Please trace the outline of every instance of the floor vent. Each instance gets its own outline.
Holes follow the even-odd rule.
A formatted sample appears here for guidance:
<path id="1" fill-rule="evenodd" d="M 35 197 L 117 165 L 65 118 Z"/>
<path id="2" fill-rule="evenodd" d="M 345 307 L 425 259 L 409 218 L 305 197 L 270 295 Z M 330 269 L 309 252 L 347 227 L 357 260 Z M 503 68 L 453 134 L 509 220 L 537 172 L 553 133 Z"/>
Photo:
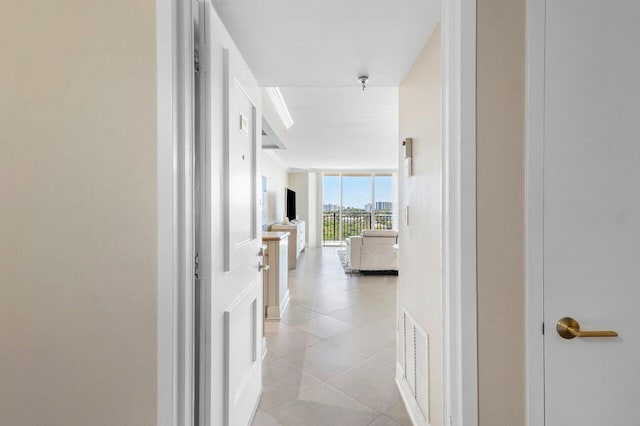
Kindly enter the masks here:
<path id="1" fill-rule="evenodd" d="M 409 313 L 404 308 L 403 312 L 404 356 L 403 364 L 404 372 L 404 379 L 412 393 L 419 409 L 427 424 L 429 423 L 429 379 L 428 366 L 429 362 L 428 353 L 428 336 Z"/>

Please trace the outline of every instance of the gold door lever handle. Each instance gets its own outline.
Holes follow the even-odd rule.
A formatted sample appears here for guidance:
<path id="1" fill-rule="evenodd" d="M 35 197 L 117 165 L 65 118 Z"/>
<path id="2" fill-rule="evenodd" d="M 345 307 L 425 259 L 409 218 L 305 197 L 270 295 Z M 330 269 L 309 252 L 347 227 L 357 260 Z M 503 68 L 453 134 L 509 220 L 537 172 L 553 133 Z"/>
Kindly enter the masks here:
<path id="1" fill-rule="evenodd" d="M 618 337 L 618 332 L 608 330 L 590 331 L 581 331 L 579 324 L 575 319 L 568 317 L 564 317 L 557 322 L 556 329 L 560 336 L 566 339 L 572 339 L 576 337 Z"/>

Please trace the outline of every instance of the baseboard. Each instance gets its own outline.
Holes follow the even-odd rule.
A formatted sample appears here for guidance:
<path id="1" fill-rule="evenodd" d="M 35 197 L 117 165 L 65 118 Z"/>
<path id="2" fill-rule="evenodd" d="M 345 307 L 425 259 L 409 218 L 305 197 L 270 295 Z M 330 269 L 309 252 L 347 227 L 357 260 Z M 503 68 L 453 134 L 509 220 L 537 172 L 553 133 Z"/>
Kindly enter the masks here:
<path id="1" fill-rule="evenodd" d="M 258 410 L 262 394 L 262 387 L 261 385 L 260 393 L 255 403 L 252 414 L 248 423 L 248 425 L 252 425 Z"/>
<path id="2" fill-rule="evenodd" d="M 396 376 L 395 381 L 403 401 L 412 423 L 415 426 L 429 426 L 429 424 L 422 415 L 417 403 L 404 379 L 404 371 L 401 365 L 397 363 L 396 366 Z"/>
<path id="3" fill-rule="evenodd" d="M 286 293 L 283 299 L 282 306 L 267 306 L 266 313 L 266 320 L 273 321 L 280 320 L 287 308 L 291 299 L 289 293 L 289 289 L 287 289 Z"/>
<path id="4" fill-rule="evenodd" d="M 284 297 L 282 305 L 280 308 L 280 317 L 282 317 L 288 307 L 291 300 L 290 296 L 290 292 L 289 289 L 287 289 Z"/>
<path id="5" fill-rule="evenodd" d="M 275 321 L 280 320 L 280 309 L 278 306 L 272 307 L 274 306 L 267 306 L 266 320 L 271 321 Z"/>

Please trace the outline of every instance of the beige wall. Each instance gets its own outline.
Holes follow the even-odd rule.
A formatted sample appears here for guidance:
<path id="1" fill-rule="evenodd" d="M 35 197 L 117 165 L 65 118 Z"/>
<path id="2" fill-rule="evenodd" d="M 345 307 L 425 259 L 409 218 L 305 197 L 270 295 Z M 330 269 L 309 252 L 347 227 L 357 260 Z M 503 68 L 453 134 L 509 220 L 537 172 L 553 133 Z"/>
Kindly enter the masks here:
<path id="1" fill-rule="evenodd" d="M 25 2 L 1 0 L 0 5 L 0 260 L 0 424 L 17 426 L 36 425 L 151 425 L 156 423 L 156 113 L 155 6 L 154 0 L 70 1 Z"/>
<path id="2" fill-rule="evenodd" d="M 413 138 L 413 162 L 414 176 L 404 177 L 404 166 L 401 153 L 399 179 L 400 218 L 399 223 L 400 240 L 398 290 L 399 315 L 405 306 L 429 335 L 430 352 L 430 397 L 431 425 L 442 425 L 442 362 L 441 257 L 441 228 L 442 224 L 441 203 L 441 45 L 440 25 L 438 25 L 411 69 L 400 85 L 399 94 L 400 111 L 399 116 L 400 139 Z M 406 205 L 410 205 L 410 226 L 406 225 L 403 212 Z"/>
<path id="3" fill-rule="evenodd" d="M 477 240 L 478 310 L 479 414 L 480 426 L 516 426 L 525 424 L 524 283 L 524 206 L 525 58 L 525 0 L 477 0 Z"/>

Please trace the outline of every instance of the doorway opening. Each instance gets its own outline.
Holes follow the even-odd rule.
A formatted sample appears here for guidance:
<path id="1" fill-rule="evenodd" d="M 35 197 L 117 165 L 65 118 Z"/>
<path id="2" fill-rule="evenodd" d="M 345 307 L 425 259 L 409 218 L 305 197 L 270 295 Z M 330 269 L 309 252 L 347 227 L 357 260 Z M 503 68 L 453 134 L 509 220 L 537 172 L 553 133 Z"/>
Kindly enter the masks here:
<path id="1" fill-rule="evenodd" d="M 445 208 L 444 215 L 451 219 L 455 219 L 459 215 L 459 211 L 454 208 L 460 201 L 460 197 L 456 196 L 456 194 L 461 195 L 455 191 L 459 191 L 461 185 L 464 186 L 469 184 L 469 180 L 465 179 L 458 181 L 450 182 L 448 178 L 443 184 L 445 188 L 445 197 L 450 196 L 449 198 L 445 198 L 444 204 L 450 203 Z M 456 335 L 462 333 L 463 337 L 467 335 L 467 323 L 461 325 L 458 321 L 460 314 L 460 312 L 454 310 L 453 312 L 445 312 L 445 316 L 449 315 L 449 319 L 448 323 L 451 328 L 455 329 L 452 335 L 454 337 L 452 341 L 457 342 Z M 457 395 L 460 393 L 456 391 L 456 387 L 458 383 L 463 383 L 465 387 L 474 388 L 474 386 L 467 386 L 468 382 L 467 380 L 451 380 L 451 377 L 448 377 L 446 382 L 452 385 L 451 389 L 445 387 L 444 392 L 446 393 L 445 398 L 447 402 L 445 403 L 445 414 L 449 414 L 446 411 L 451 405 L 451 401 L 449 398 L 453 395 Z M 447 234 L 447 238 L 449 238 L 453 241 L 446 241 L 442 243 L 446 246 L 444 250 L 446 252 L 450 252 L 456 253 L 459 251 L 454 249 L 456 249 L 460 243 L 461 238 L 457 238 L 456 234 L 449 236 L 447 230 L 442 231 Z M 453 132 L 455 136 L 451 139 L 456 143 L 460 141 L 458 138 L 454 137 L 459 134 L 460 129 L 456 127 L 459 122 L 454 119 L 457 118 L 453 116 L 454 120 L 450 120 L 451 117 L 447 116 L 443 121 L 449 123 L 449 122 L 453 123 L 451 127 L 446 130 L 447 139 L 448 141 L 452 132 Z M 444 362 L 450 362 L 454 363 L 448 367 L 451 369 L 446 373 L 456 377 L 461 374 L 460 366 L 457 360 L 453 355 L 449 358 Z M 443 266 L 443 268 L 448 275 L 451 272 L 456 272 L 456 270 L 451 270 L 460 267 L 459 261 L 461 260 L 457 257 L 450 259 L 445 259 L 446 265 Z M 221 336 L 219 334 L 215 334 L 221 327 L 211 327 L 207 332 L 207 336 L 210 337 L 209 342 L 217 342 L 221 341 Z M 451 280 L 452 284 L 451 288 L 458 289 L 460 285 L 459 278 L 455 273 L 451 273 L 451 276 L 447 275 L 444 280 L 446 284 Z M 455 149 L 460 147 L 456 145 L 452 147 L 453 151 L 448 151 L 443 155 L 447 160 L 451 158 L 456 160 L 461 153 Z M 216 214 L 218 213 L 216 209 L 224 207 L 222 203 L 216 203 L 220 200 L 211 200 L 210 205 L 212 209 L 212 214 Z M 210 367 L 215 371 L 211 371 L 211 377 L 221 378 L 223 372 L 218 370 L 218 365 L 212 364 Z M 460 23 L 457 21 L 461 18 L 453 12 L 452 14 L 452 9 L 455 13 L 454 6 L 452 6 L 448 12 L 449 19 L 455 20 L 456 25 Z M 451 56 L 450 62 L 454 62 L 459 59 L 460 52 L 454 50 L 452 55 L 446 56 L 448 62 L 449 60 L 449 56 Z M 446 170 L 445 172 L 448 176 L 449 179 L 452 176 L 457 176 L 461 174 L 460 170 L 452 169 L 454 170 Z M 454 40 L 454 43 L 464 44 L 465 48 L 466 49 L 474 43 L 468 43 L 469 40 L 473 40 L 473 36 L 469 39 L 463 39 L 464 43 L 461 42 L 461 40 Z M 452 103 L 454 105 L 450 106 L 447 104 L 445 109 L 453 111 L 455 116 L 457 98 L 454 97 Z M 212 267 L 213 270 L 211 275 L 213 279 L 212 286 L 219 277 L 216 275 L 218 271 L 214 269 L 218 266 L 214 264 Z M 456 225 L 460 223 L 458 222 L 452 221 L 445 224 L 444 223 L 444 227 L 449 227 L 454 230 L 456 229 Z M 212 174 L 211 179 L 213 181 L 218 179 L 216 167 L 211 167 Z M 238 126 L 236 118 L 238 117 L 230 117 L 234 119 L 229 121 L 230 128 L 234 128 Z M 216 402 L 219 398 L 221 399 L 225 396 L 221 394 L 212 395 L 212 401 Z M 371 200 L 372 198 L 372 210 L 374 209 L 376 193 L 372 190 Z M 449 81 L 445 79 L 451 85 L 455 86 L 459 89 L 460 81 Z M 211 247 L 211 252 L 216 252 L 217 248 L 218 241 L 213 240 L 213 245 L 216 247 Z M 467 92 L 467 86 L 465 86 L 465 90 L 461 92 L 463 92 L 463 100 L 468 101 Z M 344 229 L 338 233 L 338 238 L 343 240 L 345 234 Z M 471 192 L 465 192 L 464 200 L 470 199 L 474 197 L 468 197 L 466 196 L 473 193 Z M 461 299 L 461 295 L 458 293 L 452 295 L 456 300 Z M 225 51 L 226 55 L 230 48 L 232 51 L 236 47 L 229 44 L 230 47 Z M 214 307 L 217 309 L 219 308 L 224 310 L 226 307 L 226 305 L 222 305 Z M 452 40 L 448 39 L 443 44 L 450 47 L 449 45 Z M 463 226 L 465 230 L 467 229 L 466 224 L 471 221 L 464 221 Z M 375 224 L 375 217 L 371 217 L 371 225 Z M 309 184 L 310 194 L 312 186 L 311 183 L 311 179 L 309 179 Z M 455 161 L 452 161 L 451 164 L 456 165 L 461 164 Z M 343 209 L 342 200 L 340 202 L 340 210 L 344 210 Z M 211 229 L 212 234 L 214 234 L 218 231 L 215 229 Z M 321 190 L 322 186 L 318 185 L 314 188 Z M 468 158 L 465 156 L 463 163 L 467 163 Z M 310 212 L 308 217 L 312 218 L 314 213 Z M 458 348 L 454 348 L 454 352 L 451 354 L 456 354 L 459 352 L 456 352 Z M 450 75 L 454 75 L 455 68 L 454 70 L 451 70 Z M 472 302 L 476 299 L 470 298 L 472 299 L 464 299 Z M 213 306 L 207 306 L 206 309 L 213 309 Z M 473 411 L 473 404 L 468 406 L 471 407 L 471 411 Z M 443 89 L 443 93 L 449 93 L 448 91 Z M 449 355 L 445 350 L 445 358 Z M 215 150 L 217 150 L 217 146 L 211 147 Z M 322 210 L 320 210 L 316 213 L 322 214 Z M 467 131 L 473 126 L 469 126 L 466 129 Z M 467 263 L 465 263 L 466 267 L 471 268 Z M 473 337 L 471 332 L 469 331 L 469 336 Z M 456 406 L 462 407 L 462 404 L 457 404 Z M 473 374 L 469 374 L 468 377 L 473 377 Z M 467 73 L 463 73 L 463 75 L 468 77 Z M 217 315 L 212 315 L 212 318 L 217 317 Z M 453 34 L 455 30 L 447 30 L 452 32 Z M 467 359 L 467 357 L 463 357 L 463 361 Z M 316 224 L 319 222 L 316 217 Z M 322 243 L 322 239 L 319 239 L 319 242 Z M 217 351 L 212 345 L 211 350 L 215 349 Z M 470 354 L 476 351 L 469 351 Z M 459 50 L 460 45 L 456 45 Z M 469 69 L 474 69 L 474 67 L 469 67 Z M 323 89 L 323 92 L 327 92 L 327 90 Z M 464 112 L 469 112 L 466 108 Z M 469 327 L 469 330 L 473 329 L 473 327 Z M 212 412 L 213 415 L 217 415 L 213 411 Z M 217 158 L 215 155 L 211 158 Z M 447 192 L 448 190 L 452 190 L 452 192 Z M 224 407 L 220 406 L 219 408 L 223 409 Z M 223 59 L 227 60 L 228 56 Z M 224 8 L 224 4 L 220 6 Z M 256 188 L 260 187 L 256 184 Z M 462 330 L 458 329 L 462 326 Z M 457 400 L 457 396 L 453 399 Z M 476 9 L 473 9 L 474 14 Z M 455 92 L 459 95 L 461 93 Z M 447 299 L 448 295 L 444 297 Z M 471 105 L 472 101 L 468 104 Z M 471 30 L 470 33 L 474 33 Z M 255 217 L 258 217 L 257 213 Z M 220 409 L 218 412 L 222 412 Z M 454 14 L 455 16 L 451 18 Z M 474 233 L 469 233 L 470 235 Z M 450 188 L 447 186 L 450 185 Z M 470 397 L 473 398 L 473 395 Z M 451 24 L 449 21 L 449 25 Z M 261 117 L 257 117 L 258 119 Z M 227 125 L 225 122 L 225 126 Z M 215 126 L 211 128 L 215 128 Z M 464 139 L 465 141 L 468 139 Z M 364 210 L 366 211 L 366 207 Z M 465 339 L 465 343 L 467 342 Z"/>

